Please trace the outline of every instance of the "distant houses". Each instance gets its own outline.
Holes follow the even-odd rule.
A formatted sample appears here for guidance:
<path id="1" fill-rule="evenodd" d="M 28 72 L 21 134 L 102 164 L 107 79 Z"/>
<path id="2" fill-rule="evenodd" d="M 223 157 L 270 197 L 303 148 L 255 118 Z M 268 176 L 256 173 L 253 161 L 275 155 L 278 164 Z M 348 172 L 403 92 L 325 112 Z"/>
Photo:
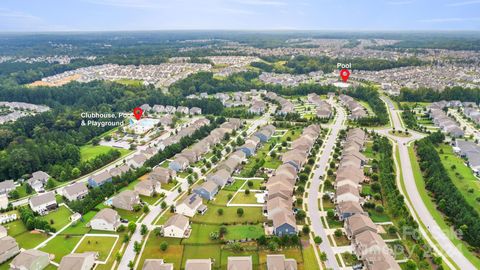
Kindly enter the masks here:
<path id="1" fill-rule="evenodd" d="M 339 97 L 343 105 L 347 107 L 350 112 L 350 114 L 349 118 L 353 120 L 366 117 L 368 116 L 368 114 L 364 106 L 362 105 L 353 98 L 347 95 L 342 94 Z"/>

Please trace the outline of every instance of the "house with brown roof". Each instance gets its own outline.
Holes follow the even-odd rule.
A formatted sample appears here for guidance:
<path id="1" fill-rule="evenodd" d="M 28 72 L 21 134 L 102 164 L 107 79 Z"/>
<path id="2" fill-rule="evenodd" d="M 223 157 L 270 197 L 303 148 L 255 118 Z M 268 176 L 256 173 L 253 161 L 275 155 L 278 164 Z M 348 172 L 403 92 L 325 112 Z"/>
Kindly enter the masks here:
<path id="1" fill-rule="evenodd" d="M 94 230 L 114 231 L 118 230 L 116 229 L 121 225 L 120 218 L 118 212 L 112 209 L 108 208 L 104 208 L 99 211 L 91 220 L 88 225 Z"/>
<path id="2" fill-rule="evenodd" d="M 219 187 L 223 188 L 224 186 L 233 182 L 233 179 L 230 172 L 224 169 L 221 169 L 212 174 L 210 174 L 206 177 L 207 181 L 212 181 L 216 183 Z"/>
<path id="3" fill-rule="evenodd" d="M 348 238 L 351 239 L 355 237 L 360 233 L 364 232 L 365 231 L 371 231 L 377 233 L 377 227 L 373 222 L 369 216 L 365 215 L 353 215 L 346 219 L 346 222 L 344 223 L 344 227 Z"/>
<path id="4" fill-rule="evenodd" d="M 285 209 L 281 209 L 278 213 L 274 214 L 272 219 L 273 223 L 273 231 L 275 235 L 279 236 L 296 234 L 297 232 L 296 222 L 294 214 L 292 210 Z"/>
<path id="5" fill-rule="evenodd" d="M 297 263 L 295 259 L 289 259 L 285 258 L 285 255 L 281 254 L 276 254 L 272 255 L 267 255 L 267 270 L 297 270 Z"/>
<path id="6" fill-rule="evenodd" d="M 211 259 L 187 259 L 186 262 L 185 266 L 185 270 L 211 270 L 213 262 L 212 263 Z"/>
<path id="7" fill-rule="evenodd" d="M 292 198 L 286 199 L 279 197 L 277 197 L 272 199 L 267 200 L 267 201 L 264 208 L 264 212 L 267 216 L 269 220 L 272 220 L 274 215 L 284 210 L 284 209 L 291 210 L 292 210 L 293 202 Z"/>
<path id="8" fill-rule="evenodd" d="M 334 198 L 335 203 L 339 203 L 348 201 L 357 202 L 361 203 L 363 201 L 361 197 L 360 196 L 358 187 L 354 187 L 351 185 L 342 185 L 337 188 L 335 194 L 335 200 Z"/>
<path id="9" fill-rule="evenodd" d="M 307 157 L 306 153 L 300 150 L 295 149 L 287 152 L 282 155 L 281 160 L 284 164 L 288 163 L 292 165 L 299 171 L 303 166 Z"/>
<path id="10" fill-rule="evenodd" d="M 138 168 L 142 166 L 147 161 L 147 157 L 143 154 L 138 154 L 134 156 L 131 159 L 127 160 L 126 164 L 133 168 Z"/>
<path id="11" fill-rule="evenodd" d="M 168 168 L 164 168 L 159 166 L 156 166 L 149 174 L 148 179 L 152 181 L 158 182 L 162 184 L 166 184 L 173 180 L 176 176 L 176 172 L 173 170 Z"/>
<path id="12" fill-rule="evenodd" d="M 130 167 L 128 165 L 124 164 L 120 166 L 118 166 L 109 170 L 109 172 L 112 177 L 116 177 L 120 176 L 125 173 L 129 171 L 130 169 Z"/>
<path id="13" fill-rule="evenodd" d="M 161 185 L 159 181 L 154 181 L 149 178 L 138 182 L 135 186 L 134 189 L 139 195 L 148 196 L 152 196 L 161 192 Z"/>
<path id="14" fill-rule="evenodd" d="M 347 202 L 341 202 L 336 205 L 336 213 L 340 220 L 344 220 L 350 217 L 351 216 L 358 214 L 364 215 L 368 215 L 368 213 L 364 211 L 361 205 L 357 202 L 349 201 L 345 201 Z"/>
<path id="15" fill-rule="evenodd" d="M 140 198 L 138 192 L 130 190 L 125 190 L 120 193 L 114 197 L 112 199 L 112 206 L 116 208 L 132 211 L 134 211 L 133 210 L 135 206 L 140 204 Z"/>
<path id="16" fill-rule="evenodd" d="M 363 232 L 356 235 L 352 242 L 353 247 L 358 259 L 362 260 L 362 259 L 367 257 L 370 254 L 376 254 L 385 253 L 390 255 L 390 251 L 388 247 L 378 233 L 368 230 Z"/>
<path id="17" fill-rule="evenodd" d="M 174 160 L 170 162 L 169 167 L 171 169 L 177 172 L 179 171 L 183 171 L 184 170 L 189 166 L 190 162 L 187 158 L 181 155 L 177 154 L 174 159 Z"/>

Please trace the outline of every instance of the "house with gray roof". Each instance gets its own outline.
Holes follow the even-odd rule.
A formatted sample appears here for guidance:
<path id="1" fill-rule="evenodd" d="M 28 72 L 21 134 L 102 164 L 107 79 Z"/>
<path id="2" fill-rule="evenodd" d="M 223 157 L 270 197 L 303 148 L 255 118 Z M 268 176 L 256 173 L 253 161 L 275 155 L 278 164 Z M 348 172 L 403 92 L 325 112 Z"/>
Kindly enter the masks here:
<path id="1" fill-rule="evenodd" d="M 84 198 L 88 193 L 88 189 L 85 184 L 81 182 L 77 182 L 67 186 L 62 189 L 62 193 L 65 198 L 70 201 L 72 201 Z"/>
<path id="2" fill-rule="evenodd" d="M 88 180 L 88 185 L 93 188 L 93 187 L 97 187 L 102 185 L 108 182 L 111 182 L 112 180 L 112 175 L 106 170 L 98 174 L 90 176 Z"/>
<path id="3" fill-rule="evenodd" d="M 0 264 L 5 262 L 9 260 L 11 258 L 17 255 L 20 251 L 19 246 L 15 239 L 12 237 L 4 235 L 4 236 L 0 238 Z"/>
<path id="4" fill-rule="evenodd" d="M 219 186 L 215 182 L 211 180 L 207 180 L 199 186 L 195 187 L 192 191 L 197 194 L 203 198 L 207 200 L 213 200 L 215 196 L 218 192 L 219 190 Z"/>
<path id="5" fill-rule="evenodd" d="M 266 260 L 267 266 L 267 270 L 297 270 L 297 263 L 295 259 L 288 259 L 282 254 L 270 254 L 272 255 L 267 255 L 267 262 Z"/>
<path id="6" fill-rule="evenodd" d="M 50 261 L 49 254 L 35 249 L 32 249 L 23 251 L 18 255 L 14 258 L 10 264 L 10 270 L 21 270 L 32 269 L 39 270 L 43 269 L 49 265 Z"/>
<path id="7" fill-rule="evenodd" d="M 173 270 L 174 268 L 173 264 L 171 263 L 165 263 L 163 259 L 146 259 L 143 265 L 143 266 L 142 270 Z"/>
<path id="8" fill-rule="evenodd" d="M 44 186 L 49 179 L 50 179 L 50 175 L 49 175 L 45 172 L 42 171 L 38 171 L 33 173 L 31 178 L 28 179 L 27 182 L 37 193 L 43 192 L 44 190 Z"/>
<path id="9" fill-rule="evenodd" d="M 104 208 L 99 211 L 91 220 L 88 225 L 94 230 L 114 231 L 118 230 L 116 229 L 121 225 L 120 218 L 118 212 L 112 209 L 108 208 Z"/>
<path id="10" fill-rule="evenodd" d="M 30 207 L 33 211 L 42 215 L 43 215 L 49 212 L 49 211 L 57 209 L 58 205 L 56 201 L 55 195 L 54 192 L 48 192 L 36 195 L 30 197 L 29 202 Z"/>
<path id="11" fill-rule="evenodd" d="M 253 265 L 252 258 L 251 256 L 229 256 L 228 259 L 227 266 L 227 270 L 252 270 Z"/>
<path id="12" fill-rule="evenodd" d="M 0 183 L 0 195 L 5 194 L 7 194 L 12 191 L 16 189 L 15 182 L 12 180 L 5 180 L 1 182 Z"/>
<path id="13" fill-rule="evenodd" d="M 72 253 L 67 255 L 63 257 L 62 258 L 59 265 L 58 270 L 88 270 L 92 269 L 95 263 L 96 257 L 99 255 L 95 252 L 85 252 L 83 253 Z"/>
<path id="14" fill-rule="evenodd" d="M 116 208 L 132 211 L 134 211 L 133 210 L 135 206 L 140 204 L 140 199 L 139 195 L 137 191 L 127 190 L 125 190 L 120 193 L 114 197 L 112 199 L 112 206 Z"/>

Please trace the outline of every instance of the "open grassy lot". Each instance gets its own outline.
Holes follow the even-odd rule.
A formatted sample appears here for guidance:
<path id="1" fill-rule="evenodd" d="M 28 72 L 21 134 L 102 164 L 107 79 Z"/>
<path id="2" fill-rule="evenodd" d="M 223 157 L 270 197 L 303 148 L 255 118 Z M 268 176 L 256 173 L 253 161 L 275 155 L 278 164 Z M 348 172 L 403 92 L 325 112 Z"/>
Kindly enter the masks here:
<path id="1" fill-rule="evenodd" d="M 80 151 L 81 161 L 84 161 L 92 159 L 101 154 L 104 154 L 111 150 L 115 149 L 121 152 L 122 156 L 122 157 L 126 155 L 132 151 L 130 150 L 119 148 L 115 148 L 107 146 L 99 145 L 93 146 L 95 145 L 88 144 L 90 145 L 85 145 L 81 147 L 80 146 Z"/>
<path id="2" fill-rule="evenodd" d="M 216 205 L 222 206 L 226 206 L 227 203 L 229 199 L 228 198 L 230 194 L 232 196 L 236 193 L 232 191 L 220 190 L 215 197 L 215 199 L 211 202 L 209 203 Z"/>
<path id="3" fill-rule="evenodd" d="M 35 247 L 47 239 L 48 239 L 48 235 L 43 233 L 37 232 L 29 232 L 20 219 L 15 221 L 11 222 L 3 225 L 7 230 L 9 236 L 11 236 L 15 238 L 21 248 L 30 249 Z"/>
<path id="4" fill-rule="evenodd" d="M 89 252 L 89 251 L 94 252 L 98 252 L 99 254 L 98 260 L 102 261 L 106 260 L 111 250 L 112 250 L 117 239 L 116 237 L 96 236 L 86 236 L 81 242 L 79 246 L 75 250 L 76 253 Z"/>
<path id="5" fill-rule="evenodd" d="M 78 235 L 82 235 L 88 233 L 91 229 L 85 225 L 95 216 L 97 212 L 95 211 L 89 211 L 89 212 L 82 216 L 82 219 L 77 221 L 77 222 L 72 224 L 66 229 L 61 233 L 63 234 Z"/>
<path id="6" fill-rule="evenodd" d="M 58 235 L 47 243 L 48 244 L 43 247 L 39 249 L 50 254 L 54 254 L 55 256 L 53 260 L 54 261 L 58 263 L 61 261 L 62 257 L 72 252 L 76 245 L 80 240 L 81 236 Z"/>
<path id="7" fill-rule="evenodd" d="M 230 203 L 237 204 L 257 204 L 257 199 L 254 192 L 249 192 L 251 193 L 247 195 L 245 192 L 238 192 L 233 198 L 232 202 Z"/>
<path id="8" fill-rule="evenodd" d="M 145 260 L 155 258 L 161 258 L 167 263 L 173 263 L 177 269 L 181 265 L 183 253 L 184 246 L 180 244 L 180 239 L 168 238 L 157 237 L 151 234 L 146 243 L 145 248 L 141 256 L 139 266 L 137 269 L 142 269 Z M 166 251 L 162 251 L 160 248 L 160 244 L 165 241 L 168 243 L 168 247 Z"/>
<path id="9" fill-rule="evenodd" d="M 174 215 L 175 214 L 169 211 L 171 210 L 167 209 L 165 213 L 160 217 L 156 223 L 156 225 L 163 225 L 170 217 Z"/>
<path id="10" fill-rule="evenodd" d="M 475 200 L 480 197 L 480 182 L 473 174 L 472 170 L 466 165 L 464 160 L 455 154 L 451 146 L 445 144 L 441 144 L 437 149 L 441 159 L 443 166 L 444 166 L 457 189 L 458 189 L 465 198 L 470 205 L 480 214 L 480 203 Z"/>
<path id="11" fill-rule="evenodd" d="M 236 181 L 230 185 L 225 187 L 223 190 L 230 191 L 236 191 L 242 187 L 242 186 L 246 181 L 247 180 L 242 180 L 236 179 L 238 180 L 234 180 Z"/>
<path id="12" fill-rule="evenodd" d="M 221 252 L 220 245 L 212 244 L 214 245 L 184 245 L 183 255 L 182 262 L 182 269 L 185 269 L 186 259 L 206 259 L 210 258 L 215 261 L 213 265 L 214 269 L 218 269 L 220 265 L 220 260 Z"/>
<path id="13" fill-rule="evenodd" d="M 141 86 L 143 85 L 143 81 L 139 80 L 129 79 L 119 79 L 114 82 L 128 86 L 134 86 L 136 87 Z"/>
<path id="14" fill-rule="evenodd" d="M 225 240 L 233 240 L 252 239 L 256 239 L 261 236 L 264 235 L 264 229 L 261 224 L 257 224 L 259 225 L 236 225 L 228 226 L 227 229 L 227 233 L 224 237 Z"/>
<path id="15" fill-rule="evenodd" d="M 237 214 L 237 207 L 222 207 L 210 204 L 208 204 L 208 208 L 207 212 L 203 215 L 196 215 L 192 219 L 193 222 L 211 224 L 217 224 L 228 223 L 228 224 L 249 222 L 258 223 L 263 222 L 265 218 L 262 213 L 261 207 L 243 207 L 244 213 L 240 218 Z M 217 212 L 217 208 L 223 208 L 224 214 L 219 218 Z"/>
<path id="16" fill-rule="evenodd" d="M 115 209 L 121 217 L 121 218 L 126 219 L 129 221 L 131 221 L 136 222 L 140 217 L 143 213 L 143 211 L 141 210 L 137 212 L 121 209 L 117 209 L 119 208 Z"/>
<path id="17" fill-rule="evenodd" d="M 50 223 L 52 227 L 56 229 L 57 230 L 59 230 L 65 226 L 70 222 L 69 217 L 70 217 L 72 213 L 71 212 L 68 208 L 64 206 L 60 206 L 56 211 L 50 212 L 50 213 L 40 218 Z"/>
<path id="18" fill-rule="evenodd" d="M 317 262 L 316 259 L 314 251 L 314 246 L 312 245 L 307 246 L 309 247 L 304 247 L 302 251 L 303 255 L 303 261 L 307 263 L 303 264 L 304 270 L 320 270 L 320 267 Z"/>
<path id="19" fill-rule="evenodd" d="M 211 240 L 209 236 L 210 236 L 210 233 L 219 231 L 220 225 L 216 225 L 202 224 L 194 223 L 190 225 L 192 229 L 191 234 L 189 238 L 182 241 L 182 244 L 206 244 L 217 243 L 220 241 L 216 240 Z"/>
<path id="20" fill-rule="evenodd" d="M 480 268 L 480 259 L 470 252 L 468 246 L 462 241 L 457 238 L 455 233 L 450 226 L 446 223 L 445 218 L 441 212 L 436 209 L 435 203 L 428 193 L 426 189 L 425 184 L 422 173 L 420 169 L 414 149 L 413 145 L 409 147 L 409 155 L 417 188 L 422 200 L 430 213 L 436 222 L 449 238 L 452 242 L 464 255 L 464 256 L 478 268 Z"/>
<path id="21" fill-rule="evenodd" d="M 162 198 L 158 195 L 154 196 L 156 197 L 150 196 L 139 195 L 141 200 L 149 204 L 150 205 L 152 205 L 156 203 L 157 201 L 161 199 Z"/>
<path id="22" fill-rule="evenodd" d="M 113 265 L 115 261 L 115 257 L 118 252 L 119 254 L 119 252 L 121 248 L 124 244 L 122 241 L 122 240 L 124 237 L 125 233 L 120 233 L 119 235 L 119 239 L 113 247 L 111 255 L 107 261 L 106 264 L 100 264 L 94 269 L 97 270 L 108 270 L 113 269 Z"/>
<path id="23" fill-rule="evenodd" d="M 16 190 L 19 194 L 19 198 L 22 198 L 35 194 L 36 192 L 32 190 L 32 193 L 30 194 L 29 195 L 26 191 L 26 184 L 22 184 L 24 185 L 21 185 L 17 187 L 16 186 Z"/>

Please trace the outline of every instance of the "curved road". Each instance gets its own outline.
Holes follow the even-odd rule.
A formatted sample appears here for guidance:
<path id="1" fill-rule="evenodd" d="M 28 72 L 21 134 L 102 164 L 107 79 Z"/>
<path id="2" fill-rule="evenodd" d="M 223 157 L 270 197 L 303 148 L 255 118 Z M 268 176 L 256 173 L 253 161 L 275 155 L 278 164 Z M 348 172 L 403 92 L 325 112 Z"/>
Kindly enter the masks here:
<path id="1" fill-rule="evenodd" d="M 331 132 L 327 140 L 325 140 L 324 149 L 318 163 L 318 168 L 314 171 L 314 175 L 308 193 L 308 212 L 311 222 L 311 228 L 315 235 L 321 237 L 323 241 L 320 245 L 321 251 L 325 252 L 327 256 L 327 260 L 325 264 L 327 268 L 336 270 L 340 268 L 336 259 L 335 254 L 331 246 L 321 220 L 319 205 L 319 190 L 330 156 L 340 129 L 342 129 L 345 118 L 345 114 L 342 108 L 335 106 L 337 109 L 337 116 L 334 123 L 331 127 Z"/>
<path id="2" fill-rule="evenodd" d="M 417 220 L 418 222 L 422 222 L 436 241 L 440 245 L 444 252 L 439 252 L 437 246 L 433 244 L 430 237 L 424 229 L 420 226 L 420 230 L 423 236 L 438 253 L 442 254 L 444 261 L 450 268 L 454 269 L 458 268 L 463 269 L 477 269 L 460 251 L 450 240 L 446 234 L 451 232 L 444 232 L 436 222 L 427 208 L 424 203 L 417 188 L 414 177 L 408 150 L 408 143 L 420 138 L 424 135 L 415 132 L 411 132 L 413 136 L 408 138 L 402 138 L 389 135 L 387 130 L 383 130 L 378 133 L 382 133 L 397 142 L 399 149 L 400 160 L 398 161 L 401 165 L 406 194 L 409 198 L 411 203 L 409 207 L 417 213 L 413 215 Z M 403 130 L 404 128 L 395 109 L 391 100 L 385 96 L 381 98 L 387 103 L 392 119 L 395 130 Z M 449 257 L 456 265 L 445 259 L 445 256 Z"/>

